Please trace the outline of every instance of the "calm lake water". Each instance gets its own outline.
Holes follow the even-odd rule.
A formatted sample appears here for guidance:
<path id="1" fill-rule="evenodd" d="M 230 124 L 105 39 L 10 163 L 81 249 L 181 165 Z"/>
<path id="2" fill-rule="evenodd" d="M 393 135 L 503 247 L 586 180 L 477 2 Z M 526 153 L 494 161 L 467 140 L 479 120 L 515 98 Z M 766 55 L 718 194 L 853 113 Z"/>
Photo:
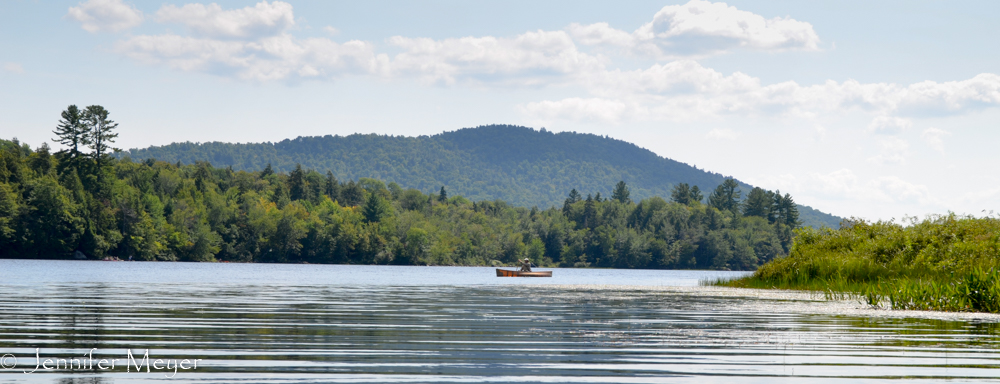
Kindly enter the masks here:
<path id="1" fill-rule="evenodd" d="M 47 383 L 180 382 L 380 383 L 384 382 L 719 383 L 946 381 L 965 382 L 996 381 L 1000 376 L 1000 316 L 872 310 L 850 301 L 829 302 L 808 294 L 698 287 L 699 280 L 738 276 L 741 272 L 555 269 L 552 278 L 497 278 L 493 268 L 168 263 L 0 260 L 0 382 Z"/>

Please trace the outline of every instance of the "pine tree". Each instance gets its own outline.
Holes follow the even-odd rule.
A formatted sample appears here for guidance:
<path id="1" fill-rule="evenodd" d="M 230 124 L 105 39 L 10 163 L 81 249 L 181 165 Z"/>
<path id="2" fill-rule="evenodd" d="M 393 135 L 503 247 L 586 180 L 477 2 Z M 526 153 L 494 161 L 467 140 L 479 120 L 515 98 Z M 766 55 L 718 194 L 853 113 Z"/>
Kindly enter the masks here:
<path id="1" fill-rule="evenodd" d="M 771 210 L 773 201 L 773 197 L 768 195 L 762 188 L 756 187 L 751 190 L 743 204 L 743 216 L 754 216 L 768 218 L 770 222 Z"/>
<path id="2" fill-rule="evenodd" d="M 324 192 L 331 200 L 337 201 L 339 198 L 339 191 L 340 187 L 338 182 L 330 170 L 326 175 L 326 181 L 325 185 Z"/>
<path id="3" fill-rule="evenodd" d="M 346 206 L 357 206 L 365 201 L 364 196 L 364 190 L 357 184 L 351 179 L 341 192 L 341 196 L 344 200 L 342 203 Z"/>
<path id="4" fill-rule="evenodd" d="M 305 174 L 300 164 L 296 164 L 295 168 L 289 175 L 288 181 L 289 187 L 289 196 L 291 201 L 306 199 L 307 189 L 306 187 Z"/>
<path id="5" fill-rule="evenodd" d="M 447 194 L 444 186 L 442 186 L 439 193 L 438 200 L 441 202 L 447 202 Z"/>
<path id="6" fill-rule="evenodd" d="M 563 214 L 568 217 L 572 211 L 572 205 L 577 202 L 581 200 L 581 196 L 578 191 L 574 187 L 570 192 L 565 200 L 564 199 Z"/>
<path id="7" fill-rule="evenodd" d="M 111 146 L 119 134 L 111 132 L 118 127 L 118 124 L 108 118 L 109 112 L 104 107 L 97 105 L 93 105 L 87 107 L 83 114 L 83 125 L 87 128 L 86 141 L 87 145 L 92 151 L 91 155 L 95 161 L 97 168 L 98 180 L 102 174 L 101 170 L 110 152 L 117 152 L 121 150 Z"/>
<path id="8" fill-rule="evenodd" d="M 689 204 L 691 197 L 691 191 L 689 185 L 686 183 L 680 183 L 675 185 L 671 192 L 671 200 L 680 204 Z"/>
<path id="9" fill-rule="evenodd" d="M 741 193 L 737 182 L 731 178 L 726 178 L 724 182 L 717 187 L 709 197 L 709 205 L 721 211 L 726 210 L 738 212 Z"/>
<path id="10" fill-rule="evenodd" d="M 259 177 L 262 179 L 270 175 L 274 174 L 274 172 L 270 163 L 268 163 L 264 170 L 261 173 Z"/>
<path id="11" fill-rule="evenodd" d="M 627 203 L 632 201 L 629 197 L 630 193 L 629 189 L 623 180 L 618 182 L 613 192 L 612 199 L 618 201 L 622 203 Z"/>
<path id="12" fill-rule="evenodd" d="M 701 203 L 704 198 L 704 197 L 699 188 L 697 185 L 691 187 L 690 192 L 690 201 L 692 202 L 696 202 Z"/>
<path id="13" fill-rule="evenodd" d="M 383 218 L 389 214 L 390 208 L 389 203 L 378 193 L 371 193 L 363 209 L 363 214 L 367 222 L 380 222 Z"/>
<path id="14" fill-rule="evenodd" d="M 596 210 L 595 203 L 591 196 L 588 194 L 585 202 L 583 218 L 584 222 L 584 227 L 591 228 L 596 227 L 596 221 L 597 215 Z"/>
<path id="15" fill-rule="evenodd" d="M 571 204 L 574 203 L 578 202 L 582 200 L 582 196 L 575 188 L 570 191 L 568 198 L 569 199 Z"/>
<path id="16" fill-rule="evenodd" d="M 786 225 L 790 228 L 796 228 L 801 224 L 798 219 L 800 214 L 797 210 L 797 206 L 790 195 L 786 193 L 782 198 L 779 191 L 775 193 L 775 208 L 776 212 L 775 219 L 776 221 Z"/>
<path id="17" fill-rule="evenodd" d="M 67 148 L 56 153 L 66 156 L 68 166 L 76 168 L 82 156 L 81 147 L 88 145 L 88 141 L 87 128 L 83 121 L 84 115 L 76 105 L 69 105 L 66 110 L 61 113 L 62 118 L 54 132 L 59 138 L 52 140 L 67 147 Z"/>

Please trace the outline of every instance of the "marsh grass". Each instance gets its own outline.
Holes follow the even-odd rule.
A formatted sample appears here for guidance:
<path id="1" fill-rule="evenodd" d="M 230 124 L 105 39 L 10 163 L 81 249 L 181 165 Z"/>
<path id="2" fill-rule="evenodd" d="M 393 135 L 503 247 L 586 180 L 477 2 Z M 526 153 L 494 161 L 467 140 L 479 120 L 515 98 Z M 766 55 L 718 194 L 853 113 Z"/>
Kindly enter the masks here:
<path id="1" fill-rule="evenodd" d="M 911 219 L 908 226 L 882 221 L 871 223 L 860 220 L 845 222 L 839 230 L 806 228 L 798 230 L 788 257 L 771 261 L 746 278 L 714 281 L 713 285 L 750 288 L 811 290 L 823 292 L 830 299 L 855 298 L 872 306 L 885 308 L 954 311 L 974 311 L 1000 313 L 1000 220 L 991 217 L 979 218 L 951 214 L 930 217 L 922 221 Z"/>

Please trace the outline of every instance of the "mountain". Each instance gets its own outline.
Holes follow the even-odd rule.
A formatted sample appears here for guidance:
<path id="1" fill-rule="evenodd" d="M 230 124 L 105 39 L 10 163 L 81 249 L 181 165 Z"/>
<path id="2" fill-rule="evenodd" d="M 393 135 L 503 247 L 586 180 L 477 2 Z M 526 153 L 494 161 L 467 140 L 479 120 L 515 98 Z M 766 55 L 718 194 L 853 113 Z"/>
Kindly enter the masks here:
<path id="1" fill-rule="evenodd" d="M 727 177 L 663 157 L 630 143 L 603 136 L 570 132 L 555 133 L 512 125 L 489 125 L 426 136 L 413 137 L 366 134 L 343 136 L 300 137 L 275 143 L 175 143 L 170 145 L 125 151 L 119 155 L 139 159 L 155 158 L 162 161 L 189 163 L 206 161 L 215 166 L 230 166 L 236 170 L 258 171 L 270 164 L 275 171 L 291 171 L 297 165 L 323 173 L 330 171 L 341 180 L 369 177 L 429 192 L 445 187 L 449 194 L 460 194 L 474 201 L 502 199 L 514 205 L 547 207 L 561 206 L 569 191 L 575 188 L 583 194 L 598 193 L 609 198 L 616 183 L 622 179 L 628 184 L 633 200 L 654 196 L 669 197 L 671 189 L 678 183 L 697 185 L 706 196 Z M 800 219 L 808 226 L 838 228 L 841 218 L 799 204 Z M 750 185 L 740 182 L 744 195 L 752 189 Z"/>

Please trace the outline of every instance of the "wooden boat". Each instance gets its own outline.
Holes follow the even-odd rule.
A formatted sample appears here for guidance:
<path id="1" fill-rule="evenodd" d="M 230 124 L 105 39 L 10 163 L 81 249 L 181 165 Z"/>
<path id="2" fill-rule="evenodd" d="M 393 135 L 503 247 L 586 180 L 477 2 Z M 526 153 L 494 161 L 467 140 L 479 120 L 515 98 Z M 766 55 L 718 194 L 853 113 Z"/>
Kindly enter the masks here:
<path id="1" fill-rule="evenodd" d="M 513 270 L 508 270 L 497 268 L 496 271 L 498 277 L 552 277 L 552 271 L 546 271 L 524 272 Z"/>

